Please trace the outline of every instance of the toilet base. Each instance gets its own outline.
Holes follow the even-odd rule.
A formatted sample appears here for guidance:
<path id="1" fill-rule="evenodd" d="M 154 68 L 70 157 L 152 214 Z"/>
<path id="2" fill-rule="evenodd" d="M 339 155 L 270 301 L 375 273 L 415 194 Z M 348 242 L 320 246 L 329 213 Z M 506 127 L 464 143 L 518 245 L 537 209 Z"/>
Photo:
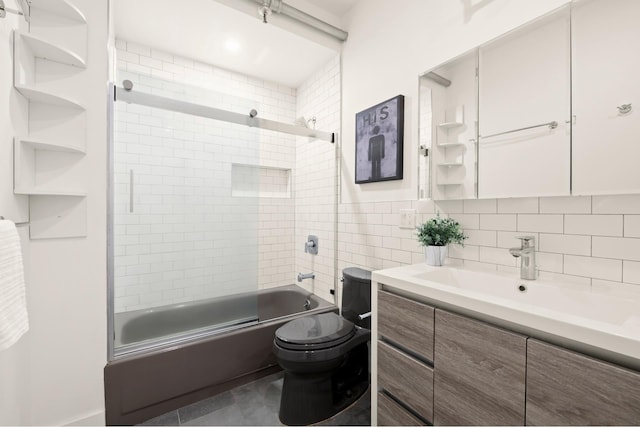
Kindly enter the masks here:
<path id="1" fill-rule="evenodd" d="M 368 354 L 368 347 L 366 342 L 351 350 L 339 368 L 325 372 L 305 373 L 293 372 L 285 370 L 279 416 L 281 423 L 288 425 L 307 425 L 317 423 L 335 415 L 356 401 L 367 389 L 369 385 Z"/>

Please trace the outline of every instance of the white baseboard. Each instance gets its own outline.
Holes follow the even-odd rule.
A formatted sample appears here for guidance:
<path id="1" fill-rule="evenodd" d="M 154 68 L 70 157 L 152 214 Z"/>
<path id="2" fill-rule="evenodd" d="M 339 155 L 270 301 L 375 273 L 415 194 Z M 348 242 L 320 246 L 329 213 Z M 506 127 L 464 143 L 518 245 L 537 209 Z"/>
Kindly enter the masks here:
<path id="1" fill-rule="evenodd" d="M 84 417 L 83 417 L 71 422 L 64 425 L 68 426 L 105 426 L 105 411 L 99 411 L 95 413 Z"/>

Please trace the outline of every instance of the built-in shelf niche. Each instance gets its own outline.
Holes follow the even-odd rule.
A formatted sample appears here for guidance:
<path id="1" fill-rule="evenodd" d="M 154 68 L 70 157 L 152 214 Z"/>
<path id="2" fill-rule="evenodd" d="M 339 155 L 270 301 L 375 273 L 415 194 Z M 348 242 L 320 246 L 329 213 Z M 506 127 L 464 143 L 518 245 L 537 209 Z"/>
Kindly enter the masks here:
<path id="1" fill-rule="evenodd" d="M 26 195 L 45 195 L 82 196 L 86 195 L 86 191 L 80 187 L 83 181 L 77 179 L 82 171 L 80 162 L 84 155 L 84 151 L 76 147 L 52 144 L 40 141 L 33 141 L 26 138 L 15 138 L 14 143 L 14 193 Z"/>
<path id="2" fill-rule="evenodd" d="M 64 196 L 60 195 L 52 196 L 44 194 L 30 197 L 30 239 L 48 239 L 71 238 L 85 237 L 87 234 L 87 202 L 85 197 L 73 195 Z"/>
<path id="3" fill-rule="evenodd" d="M 29 0 L 31 20 L 28 32 L 15 31 L 13 35 L 14 87 L 26 99 L 27 135 L 14 138 L 14 195 L 29 195 L 30 229 L 30 239 L 79 237 L 86 236 L 86 191 L 84 187 L 87 165 L 83 162 L 86 144 L 86 112 L 82 100 L 86 96 L 78 82 L 78 76 L 87 69 L 87 22 L 84 15 L 72 2 L 65 0 Z"/>
<path id="4" fill-rule="evenodd" d="M 291 170 L 282 168 L 255 165 L 239 164 L 232 164 L 232 197 L 287 198 L 291 198 Z"/>
<path id="5" fill-rule="evenodd" d="M 62 50 L 69 52 L 78 57 L 82 63 L 86 64 L 87 56 L 87 22 L 84 14 L 72 3 L 66 0 L 30 0 L 30 12 L 31 18 L 29 34 L 33 37 L 42 39 Z"/>

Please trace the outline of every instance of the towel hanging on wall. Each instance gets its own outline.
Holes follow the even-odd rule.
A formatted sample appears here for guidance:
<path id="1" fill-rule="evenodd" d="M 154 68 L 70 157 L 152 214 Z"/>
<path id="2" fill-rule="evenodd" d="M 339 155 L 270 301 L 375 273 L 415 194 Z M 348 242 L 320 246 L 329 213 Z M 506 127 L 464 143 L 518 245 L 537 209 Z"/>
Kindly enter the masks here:
<path id="1" fill-rule="evenodd" d="M 20 239 L 14 223 L 8 220 L 0 220 L 0 352 L 16 343 L 29 328 L 26 300 L 23 265 L 21 250 Z"/>

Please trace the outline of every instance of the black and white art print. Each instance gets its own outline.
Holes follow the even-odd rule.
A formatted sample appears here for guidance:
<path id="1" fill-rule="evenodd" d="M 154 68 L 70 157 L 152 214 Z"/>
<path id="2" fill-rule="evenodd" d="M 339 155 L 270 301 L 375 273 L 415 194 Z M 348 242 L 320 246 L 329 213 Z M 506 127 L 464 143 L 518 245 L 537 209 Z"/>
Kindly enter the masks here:
<path id="1" fill-rule="evenodd" d="M 403 178 L 403 142 L 404 96 L 399 95 L 356 114 L 356 148 L 355 183 L 358 184 L 391 180 L 398 180 Z"/>

